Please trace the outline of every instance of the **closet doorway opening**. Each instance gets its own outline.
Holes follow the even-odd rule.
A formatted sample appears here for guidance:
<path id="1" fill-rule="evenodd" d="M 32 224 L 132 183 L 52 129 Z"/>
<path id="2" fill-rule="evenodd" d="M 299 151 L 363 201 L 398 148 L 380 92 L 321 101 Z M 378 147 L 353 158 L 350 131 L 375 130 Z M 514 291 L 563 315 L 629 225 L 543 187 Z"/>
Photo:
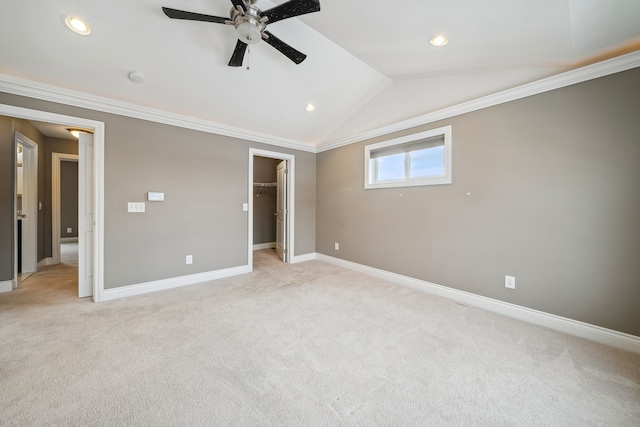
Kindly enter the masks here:
<path id="1" fill-rule="evenodd" d="M 249 155 L 248 228 L 248 259 L 249 271 L 253 270 L 253 251 L 261 249 L 274 249 L 276 254 L 283 262 L 290 263 L 293 257 L 294 227 L 294 212 L 295 170 L 295 156 L 287 154 L 255 149 L 250 149 Z"/>

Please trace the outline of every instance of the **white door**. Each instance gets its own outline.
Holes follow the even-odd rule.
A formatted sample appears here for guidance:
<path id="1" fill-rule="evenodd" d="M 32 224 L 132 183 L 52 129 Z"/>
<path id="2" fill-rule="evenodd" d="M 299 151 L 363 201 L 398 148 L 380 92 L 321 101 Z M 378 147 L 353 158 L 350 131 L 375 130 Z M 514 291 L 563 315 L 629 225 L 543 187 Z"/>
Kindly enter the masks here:
<path id="1" fill-rule="evenodd" d="M 79 298 L 89 297 L 93 295 L 93 290 L 94 274 L 93 270 L 94 210 L 93 187 L 93 164 L 94 154 L 93 135 L 81 132 L 78 145 L 79 151 L 78 180 L 79 185 L 78 192 L 78 234 L 79 238 L 78 255 L 78 262 L 79 286 L 78 288 Z"/>
<path id="2" fill-rule="evenodd" d="M 22 134 L 16 131 L 14 136 L 15 140 L 15 147 L 22 147 L 22 151 L 16 160 L 22 165 L 16 168 L 16 241 L 14 244 L 16 248 L 15 279 L 13 286 L 17 287 L 18 276 L 17 253 L 17 243 L 18 211 L 20 211 L 21 227 L 21 273 L 33 273 L 37 271 L 37 248 L 38 198 L 38 145 Z M 22 173 L 21 183 L 17 178 Z M 20 203 L 22 209 L 17 209 Z"/>
<path id="3" fill-rule="evenodd" d="M 286 245 L 287 237 L 287 203 L 287 161 L 281 161 L 277 167 L 277 185 L 276 208 L 276 252 L 278 256 L 282 261 L 287 262 L 287 249 Z"/>

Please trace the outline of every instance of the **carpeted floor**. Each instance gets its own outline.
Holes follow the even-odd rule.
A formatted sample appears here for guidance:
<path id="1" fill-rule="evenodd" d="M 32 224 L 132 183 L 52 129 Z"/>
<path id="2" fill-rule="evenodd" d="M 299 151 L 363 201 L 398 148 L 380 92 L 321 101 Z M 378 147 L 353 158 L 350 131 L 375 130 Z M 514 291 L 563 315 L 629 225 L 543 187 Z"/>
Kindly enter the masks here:
<path id="1" fill-rule="evenodd" d="M 234 425 L 324 425 L 615 426 L 640 426 L 640 356 L 515 320 L 316 261 L 292 265 L 279 262 L 271 249 L 255 252 L 253 274 L 98 304 L 77 299 L 77 268 L 69 264 L 50 266 L 27 280 L 17 291 L 0 295 L 0 426 L 66 425 L 99 426 L 141 425 L 168 426 Z"/>

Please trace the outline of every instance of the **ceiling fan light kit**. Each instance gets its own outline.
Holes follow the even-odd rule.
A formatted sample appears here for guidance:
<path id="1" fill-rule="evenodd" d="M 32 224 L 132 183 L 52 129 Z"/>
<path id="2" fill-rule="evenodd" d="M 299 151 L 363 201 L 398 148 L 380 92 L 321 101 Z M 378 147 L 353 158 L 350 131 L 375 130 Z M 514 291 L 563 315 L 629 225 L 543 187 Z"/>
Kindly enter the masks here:
<path id="1" fill-rule="evenodd" d="M 161 8 L 168 18 L 217 23 L 221 24 L 232 25 L 236 28 L 237 42 L 228 66 L 241 67 L 248 44 L 256 44 L 263 40 L 298 65 L 306 59 L 306 55 L 298 51 L 266 30 L 268 24 L 309 13 L 320 11 L 320 0 L 292 0 L 264 11 L 255 6 L 256 0 L 230 0 L 233 5 L 230 12 L 230 18 L 221 17 L 190 12 L 165 7 Z"/>

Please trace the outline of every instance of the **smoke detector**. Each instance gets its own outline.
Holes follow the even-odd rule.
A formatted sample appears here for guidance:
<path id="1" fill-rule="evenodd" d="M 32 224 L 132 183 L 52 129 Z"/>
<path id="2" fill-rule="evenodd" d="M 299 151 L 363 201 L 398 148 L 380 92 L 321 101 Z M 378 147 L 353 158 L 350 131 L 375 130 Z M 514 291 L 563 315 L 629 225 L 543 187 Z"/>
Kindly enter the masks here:
<path id="1" fill-rule="evenodd" d="M 135 83 L 141 83 L 144 81 L 145 77 L 145 76 L 142 72 L 136 71 L 131 71 L 128 76 L 131 81 Z"/>

